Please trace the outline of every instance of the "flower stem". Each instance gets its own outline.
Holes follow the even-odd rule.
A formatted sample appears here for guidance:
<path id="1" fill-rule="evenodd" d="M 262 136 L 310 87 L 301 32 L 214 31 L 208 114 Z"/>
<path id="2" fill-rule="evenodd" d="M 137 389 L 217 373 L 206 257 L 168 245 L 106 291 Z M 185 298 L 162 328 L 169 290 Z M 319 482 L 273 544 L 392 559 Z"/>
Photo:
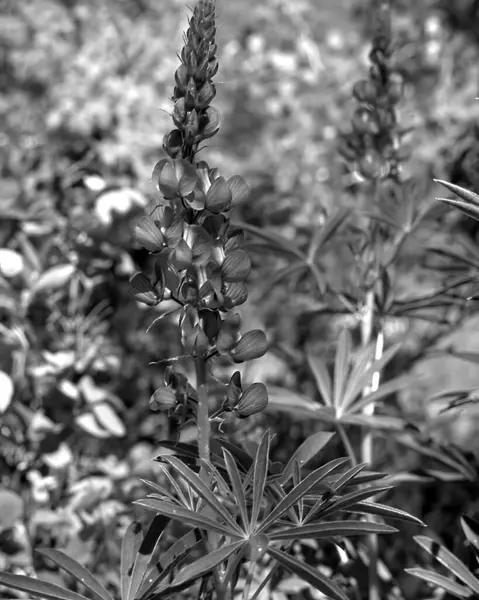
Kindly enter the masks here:
<path id="1" fill-rule="evenodd" d="M 380 600 L 378 581 L 378 571 L 377 567 L 378 557 L 378 540 L 377 535 L 372 534 L 367 537 L 367 542 L 369 562 L 368 569 L 369 600 Z M 362 322 L 361 331 L 362 345 L 366 346 L 371 343 L 374 327 L 374 292 L 372 289 L 367 292 L 365 311 Z M 363 435 L 361 446 L 361 461 L 370 465 L 373 463 L 373 438 L 372 429 Z M 379 372 L 373 373 L 371 384 L 365 387 L 363 391 L 363 397 L 377 390 L 379 386 L 380 376 Z M 382 330 L 377 335 L 374 360 L 380 359 L 383 353 L 384 341 L 384 336 Z M 364 407 L 363 414 L 369 416 L 373 416 L 376 406 L 372 403 Z"/>
<path id="2" fill-rule="evenodd" d="M 210 457 L 210 431 L 209 410 L 207 384 L 207 365 L 206 360 L 200 358 L 195 361 L 196 373 L 196 378 L 198 398 L 198 409 L 197 424 L 198 440 L 199 456 L 201 461 L 209 461 Z"/>

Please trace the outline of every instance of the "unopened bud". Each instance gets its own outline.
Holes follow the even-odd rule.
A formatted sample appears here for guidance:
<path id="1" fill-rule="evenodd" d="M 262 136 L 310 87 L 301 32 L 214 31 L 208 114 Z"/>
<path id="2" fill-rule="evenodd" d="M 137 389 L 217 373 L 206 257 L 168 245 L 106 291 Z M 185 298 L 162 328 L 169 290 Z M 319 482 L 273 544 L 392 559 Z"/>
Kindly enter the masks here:
<path id="1" fill-rule="evenodd" d="M 268 343 L 265 333 L 261 330 L 253 330 L 246 333 L 229 351 L 229 353 L 234 362 L 238 363 L 258 358 L 264 355 L 268 349 Z"/>
<path id="2" fill-rule="evenodd" d="M 265 385 L 261 383 L 254 383 L 242 394 L 238 403 L 234 409 L 238 418 L 246 418 L 254 414 L 256 414 L 264 410 L 268 404 L 268 398 L 267 389 Z"/>

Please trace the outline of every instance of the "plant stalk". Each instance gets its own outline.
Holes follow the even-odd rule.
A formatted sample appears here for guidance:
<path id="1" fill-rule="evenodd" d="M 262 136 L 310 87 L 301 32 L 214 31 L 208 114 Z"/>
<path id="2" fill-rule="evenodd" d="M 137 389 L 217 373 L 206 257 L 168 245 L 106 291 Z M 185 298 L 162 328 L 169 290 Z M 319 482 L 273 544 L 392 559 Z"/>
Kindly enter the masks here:
<path id="1" fill-rule="evenodd" d="M 380 600 L 378 580 L 378 536 L 373 534 L 367 537 L 367 544 L 369 561 L 368 572 L 369 600 Z M 370 344 L 373 336 L 375 315 L 374 314 L 374 292 L 372 289 L 367 292 L 365 310 L 361 326 L 361 331 L 362 345 L 366 346 Z M 363 434 L 361 445 L 361 461 L 370 465 L 373 463 L 373 434 L 371 430 Z M 363 389 L 363 396 L 370 394 L 378 389 L 380 380 L 380 372 L 373 373 L 371 384 Z M 379 360 L 383 354 L 384 344 L 384 336 L 382 330 L 377 334 L 374 359 Z M 375 404 L 371 403 L 363 409 L 363 414 L 369 416 L 374 415 L 375 409 Z"/>
<path id="2" fill-rule="evenodd" d="M 198 398 L 197 431 L 199 454 L 200 461 L 209 461 L 210 457 L 210 432 L 209 409 L 207 385 L 207 361 L 200 358 L 195 361 L 196 373 L 196 378 Z"/>

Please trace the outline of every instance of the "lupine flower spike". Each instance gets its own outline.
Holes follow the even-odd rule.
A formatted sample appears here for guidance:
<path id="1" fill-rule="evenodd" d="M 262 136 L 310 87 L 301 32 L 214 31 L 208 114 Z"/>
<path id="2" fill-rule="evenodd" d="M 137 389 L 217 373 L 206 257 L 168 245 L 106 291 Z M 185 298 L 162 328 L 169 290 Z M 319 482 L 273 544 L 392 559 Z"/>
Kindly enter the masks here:
<path id="1" fill-rule="evenodd" d="M 200 0 L 194 9 L 180 57 L 181 63 L 175 74 L 173 121 L 176 127 L 164 137 L 163 147 L 166 156 L 155 165 L 153 177 L 161 196 L 149 204 L 136 229 L 136 242 L 156 257 L 153 272 L 135 274 L 131 280 L 132 292 L 138 301 L 153 307 L 166 298 L 175 300 L 179 306 L 179 324 L 184 354 L 204 363 L 216 355 L 227 356 L 236 363 L 258 358 L 266 352 L 268 344 L 264 332 L 257 330 L 241 334 L 240 316 L 230 312 L 247 300 L 246 280 L 252 265 L 243 247 L 244 232 L 231 226 L 228 214 L 234 204 L 245 199 L 250 192 L 242 177 L 234 176 L 227 180 L 203 160 L 196 162 L 196 155 L 202 142 L 216 134 L 219 128 L 219 114 L 210 104 L 216 93 L 213 78 L 218 69 L 215 39 L 215 1 Z M 174 373 L 170 366 L 165 379 L 165 386 L 153 394 L 150 406 L 156 410 L 166 410 L 172 414 L 197 413 L 199 403 L 196 391 L 183 376 Z M 259 394 L 250 388 L 238 400 L 237 416 L 243 418 L 265 408 L 268 394 L 262 387 Z"/>

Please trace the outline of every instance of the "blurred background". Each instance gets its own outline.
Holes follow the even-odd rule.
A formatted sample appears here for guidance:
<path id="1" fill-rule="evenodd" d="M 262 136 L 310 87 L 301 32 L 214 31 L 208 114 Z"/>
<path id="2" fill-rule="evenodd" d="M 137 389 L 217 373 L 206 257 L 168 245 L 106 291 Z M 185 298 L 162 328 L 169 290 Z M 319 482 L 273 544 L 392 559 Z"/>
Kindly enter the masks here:
<path id="1" fill-rule="evenodd" d="M 190 4 L 184 0 L 1 0 L 0 9 L 0 381 L 0 482 L 30 506 L 24 537 L 10 532 L 18 525 L 18 500 L 0 518 L 0 567 L 32 568 L 31 545 L 56 543 L 79 560 L 95 563 L 111 586 L 118 585 L 111 567 L 119 550 L 107 533 L 121 533 L 123 519 L 130 515 L 129 502 L 143 492 L 140 479 L 159 477 L 150 458 L 158 452 L 156 442 L 179 433 L 164 415 L 149 411 L 148 399 L 163 380 L 165 364 L 149 365 L 181 353 L 174 321 L 166 318 L 145 333 L 158 312 L 138 305 L 128 294 L 128 279 L 147 259 L 132 243 L 132 231 L 147 201 L 157 193 L 150 177 L 154 165 L 162 156 L 162 138 L 170 129 L 174 77 Z M 371 35 L 371 6 L 368 0 L 219 0 L 217 37 L 220 66 L 215 103 L 223 118 L 220 131 L 200 154 L 226 177 L 240 173 L 252 188 L 250 198 L 235 208 L 235 219 L 276 232 L 301 244 L 321 225 L 324 214 L 340 207 L 356 207 L 358 180 L 338 153 L 338 138 L 347 131 L 354 107 L 351 87 L 367 74 Z M 432 179 L 443 179 L 479 192 L 479 2 L 475 0 L 393 0 L 394 64 L 406 80 L 405 97 L 399 106 L 400 124 L 411 130 L 403 151 L 412 155 L 403 172 L 417 183 L 412 192 L 422 199 L 444 194 Z M 302 353 L 307 344 L 329 357 L 343 320 L 323 315 L 321 301 L 308 286 L 264 285 L 270 274 L 286 266 L 278 257 L 255 249 L 252 243 L 253 268 L 249 302 L 241 310 L 245 330 L 263 326 L 272 342 L 272 352 L 246 369 L 245 378 L 315 396 Z M 439 347 L 479 352 L 479 319 L 474 303 L 440 323 L 406 318 L 391 324 L 392 336 L 407 333 L 407 342 L 390 369 L 390 375 L 413 371 L 419 382 L 395 399 L 391 411 L 423 425 L 439 411 L 426 400 L 438 391 L 479 386 L 478 364 L 430 354 Z M 425 246 L 453 248 L 479 265 L 476 222 L 438 207 L 405 247 L 397 267 L 397 286 L 401 293 L 415 295 L 433 290 L 444 277 L 426 264 Z M 458 515 L 476 510 L 477 487 L 474 481 L 459 490 L 453 484 L 427 485 L 414 491 L 398 489 L 396 500 L 402 508 L 422 517 L 454 546 Z M 238 438 L 255 440 L 267 425 L 277 433 L 274 443 L 277 460 L 286 460 L 303 438 L 324 425 L 273 408 L 246 422 L 234 433 Z M 471 453 L 477 450 L 478 411 L 473 405 L 465 412 L 437 419 L 426 431 Z M 377 467 L 392 471 L 421 470 L 424 458 L 385 442 Z M 342 285 L 350 278 L 346 241 L 341 239 L 325 253 L 323 266 L 333 284 Z M 390 559 L 405 566 L 416 551 L 406 544 L 390 549 Z M 53 580 L 59 575 L 40 560 L 34 566 Z M 193 439 L 188 427 L 180 433 L 185 442 Z M 403 596 L 417 593 L 403 584 Z"/>

